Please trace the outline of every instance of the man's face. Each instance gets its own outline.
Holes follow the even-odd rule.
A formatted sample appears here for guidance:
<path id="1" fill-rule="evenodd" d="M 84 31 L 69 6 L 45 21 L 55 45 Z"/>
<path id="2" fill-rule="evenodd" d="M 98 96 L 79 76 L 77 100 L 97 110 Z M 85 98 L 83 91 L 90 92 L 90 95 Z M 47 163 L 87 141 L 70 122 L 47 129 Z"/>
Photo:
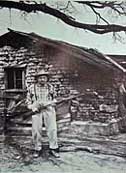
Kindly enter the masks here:
<path id="1" fill-rule="evenodd" d="M 41 75 L 43 76 L 39 76 L 37 80 L 39 84 L 43 84 L 47 83 L 48 79 L 49 78 L 45 75 Z"/>

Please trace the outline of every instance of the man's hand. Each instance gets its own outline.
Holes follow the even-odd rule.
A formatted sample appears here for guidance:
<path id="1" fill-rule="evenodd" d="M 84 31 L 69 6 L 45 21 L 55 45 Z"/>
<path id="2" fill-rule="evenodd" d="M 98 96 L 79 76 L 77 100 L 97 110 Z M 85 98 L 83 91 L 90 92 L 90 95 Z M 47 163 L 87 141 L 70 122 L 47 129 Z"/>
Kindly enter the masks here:
<path id="1" fill-rule="evenodd" d="M 56 99 L 52 99 L 54 100 L 50 102 L 50 105 L 55 107 L 57 102 L 57 100 Z"/>
<path id="2" fill-rule="evenodd" d="M 35 113 L 39 113 L 40 111 L 36 108 L 35 108 L 31 110 Z"/>
<path id="3" fill-rule="evenodd" d="M 35 113 L 39 113 L 41 109 L 41 105 L 38 103 L 34 103 L 30 105 L 28 105 L 29 110 L 30 109 Z"/>

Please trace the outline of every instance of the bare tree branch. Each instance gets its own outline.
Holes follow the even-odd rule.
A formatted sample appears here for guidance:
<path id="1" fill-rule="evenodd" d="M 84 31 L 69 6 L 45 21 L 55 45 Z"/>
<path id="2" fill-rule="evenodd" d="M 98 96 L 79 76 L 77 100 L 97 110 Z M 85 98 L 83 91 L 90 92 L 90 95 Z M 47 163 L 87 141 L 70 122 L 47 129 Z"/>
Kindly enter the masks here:
<path id="1" fill-rule="evenodd" d="M 107 24 L 109 24 L 109 22 L 103 17 L 101 15 L 98 11 L 106 8 L 110 9 L 114 12 L 117 13 L 118 16 L 125 15 L 126 15 L 126 2 L 122 1 L 124 2 L 110 1 L 74 1 L 80 4 L 82 4 L 86 6 L 87 6 L 92 9 L 92 10 L 96 15 L 96 22 L 98 18 L 100 23 L 100 19 Z"/>
<path id="2" fill-rule="evenodd" d="M 124 1 L 120 2 L 122 1 L 102 1 L 104 2 L 100 1 L 75 1 L 73 2 L 77 2 L 77 3 L 85 5 L 91 7 L 95 9 L 100 9 L 109 8 L 116 12 L 120 15 L 126 15 L 126 2 Z"/>
<path id="3" fill-rule="evenodd" d="M 65 23 L 73 27 L 74 27 L 86 30 L 99 34 L 103 34 L 113 32 L 117 32 L 126 31 L 126 26 L 119 25 L 113 24 L 107 24 L 103 25 L 83 23 L 77 21 L 71 16 L 67 15 L 59 10 L 56 9 L 48 6 L 46 3 L 39 3 L 32 1 L 34 2 L 29 3 L 22 1 L 17 2 L 15 1 L 6 1 L 2 0 L 1 2 L 0 0 L 0 7 L 3 8 L 14 9 L 22 11 L 29 13 L 44 12 L 42 13 L 48 14 L 55 17 L 59 19 Z M 116 8 L 117 10 L 116 6 L 120 6 L 121 7 L 117 9 L 119 10 L 120 8 L 120 15 L 121 13 L 122 8 L 122 4 L 123 3 L 114 1 L 110 2 L 106 1 L 105 2 L 95 1 L 75 1 L 78 3 L 82 3 L 88 5 L 92 5 L 92 9 L 95 8 L 103 8 L 107 7 L 112 8 Z M 102 18 L 99 13 L 98 15 Z M 93 11 L 96 13 L 98 12 Z"/>
<path id="4" fill-rule="evenodd" d="M 101 16 L 101 14 L 96 11 L 95 8 L 94 9 L 91 5 L 90 7 L 92 10 L 96 15 L 96 23 L 99 23 L 101 18 L 101 20 L 102 20 L 107 24 L 109 24 L 109 22 Z"/>

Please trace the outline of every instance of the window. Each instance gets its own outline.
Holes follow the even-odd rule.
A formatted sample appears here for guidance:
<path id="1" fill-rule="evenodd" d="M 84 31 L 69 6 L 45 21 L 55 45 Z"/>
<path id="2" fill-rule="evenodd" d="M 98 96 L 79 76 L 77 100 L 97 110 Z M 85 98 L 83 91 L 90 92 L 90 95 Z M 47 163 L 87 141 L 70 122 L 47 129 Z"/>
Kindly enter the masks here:
<path id="1" fill-rule="evenodd" d="M 10 67 L 5 69 L 6 81 L 6 89 L 24 89 L 24 68 L 18 68 Z"/>

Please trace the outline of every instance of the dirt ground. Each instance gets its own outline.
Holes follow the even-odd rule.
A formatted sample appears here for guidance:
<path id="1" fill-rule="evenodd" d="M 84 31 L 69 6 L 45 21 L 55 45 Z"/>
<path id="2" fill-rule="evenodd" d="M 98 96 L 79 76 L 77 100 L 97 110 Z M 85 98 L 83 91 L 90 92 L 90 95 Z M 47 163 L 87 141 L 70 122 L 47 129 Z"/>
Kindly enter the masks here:
<path id="1" fill-rule="evenodd" d="M 126 173 L 126 160 L 125 158 L 108 155 L 90 153 L 85 151 L 68 152 L 60 152 L 60 158 L 56 159 L 49 155 L 48 151 L 44 150 L 40 158 L 34 159 L 33 160 L 32 154 L 31 152 L 23 150 L 23 149 L 18 150 L 18 148 L 14 148 L 13 146 L 5 145 L 1 144 L 0 149 L 1 147 L 0 154 L 0 173 L 52 173 Z"/>

